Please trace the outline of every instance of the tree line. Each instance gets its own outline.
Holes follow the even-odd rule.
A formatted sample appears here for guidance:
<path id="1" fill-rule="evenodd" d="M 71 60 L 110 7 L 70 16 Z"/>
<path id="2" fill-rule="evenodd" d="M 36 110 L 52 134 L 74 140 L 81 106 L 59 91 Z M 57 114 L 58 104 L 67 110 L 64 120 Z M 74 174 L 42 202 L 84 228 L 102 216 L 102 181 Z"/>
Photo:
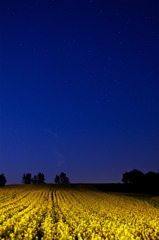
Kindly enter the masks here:
<path id="1" fill-rule="evenodd" d="M 33 177 L 31 173 L 24 173 L 22 177 L 22 183 L 25 184 L 40 184 L 45 183 L 45 177 L 43 173 L 39 172 L 36 176 L 35 174 Z M 69 184 L 70 182 L 69 178 L 67 177 L 66 173 L 62 172 L 60 174 L 55 176 L 54 181 L 57 184 Z M 7 180 L 4 174 L 0 174 L 0 186 L 5 186 L 7 182 Z"/>
<path id="2" fill-rule="evenodd" d="M 127 187 L 125 189 L 131 190 L 134 192 L 150 193 L 154 194 L 158 194 L 159 192 L 159 172 L 156 172 L 150 171 L 144 174 L 143 172 L 137 169 L 133 169 L 132 171 L 128 172 L 126 172 L 123 174 L 122 181 Z"/>
<path id="3" fill-rule="evenodd" d="M 126 172 L 124 173 L 122 178 L 122 182 L 126 184 L 145 184 L 143 183 L 148 184 L 159 183 L 159 171 L 158 173 L 151 171 L 150 171 L 145 174 L 141 171 L 137 169 L 135 169 L 129 172 Z"/>
<path id="4" fill-rule="evenodd" d="M 150 171 L 144 174 L 143 172 L 137 169 L 133 169 L 132 171 L 123 173 L 122 180 L 125 186 L 125 191 L 141 192 L 154 193 L 159 193 L 159 187 L 158 189 L 159 183 L 159 172 L 156 172 Z M 43 173 L 39 172 L 36 176 L 35 174 L 33 177 L 31 173 L 24 173 L 22 177 L 22 183 L 25 184 L 38 184 L 45 183 L 45 177 Z M 57 184 L 69 184 L 70 182 L 69 178 L 67 177 L 66 173 L 62 172 L 60 174 L 55 176 L 54 181 Z M 0 174 L 0 186 L 5 186 L 7 180 L 4 174 Z"/>

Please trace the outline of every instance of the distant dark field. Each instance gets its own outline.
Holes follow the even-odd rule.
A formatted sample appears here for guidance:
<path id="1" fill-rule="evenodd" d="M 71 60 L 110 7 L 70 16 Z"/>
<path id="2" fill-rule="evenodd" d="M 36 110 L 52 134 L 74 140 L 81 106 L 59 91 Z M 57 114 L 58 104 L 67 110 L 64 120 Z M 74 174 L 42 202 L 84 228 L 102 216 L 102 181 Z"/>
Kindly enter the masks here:
<path id="1" fill-rule="evenodd" d="M 151 185 L 133 184 L 114 183 L 71 183 L 67 185 L 64 184 L 60 186 L 59 187 L 62 187 L 63 185 L 63 188 L 67 187 L 71 188 L 76 189 L 83 187 L 89 189 L 99 190 L 105 192 L 110 192 L 129 193 L 146 194 L 155 195 L 159 195 L 159 189 L 157 185 Z M 5 187 L 12 187 L 10 186 L 19 187 L 23 187 L 23 184 L 16 184 L 12 185 L 8 185 Z M 48 185 L 55 186 L 56 184 L 45 184 L 44 182 L 44 186 L 50 186 Z M 38 188 L 38 184 L 34 184 L 37 186 Z M 57 186 L 58 188 L 58 183 Z"/>
<path id="2" fill-rule="evenodd" d="M 84 186 L 89 188 L 93 188 L 104 192 L 118 192 L 131 193 L 146 194 L 155 195 L 159 195 L 159 187 L 158 189 L 157 185 L 152 186 L 152 185 L 133 184 L 113 183 L 98 183 L 90 184 L 86 183 L 88 184 L 71 184 L 72 187 Z"/>

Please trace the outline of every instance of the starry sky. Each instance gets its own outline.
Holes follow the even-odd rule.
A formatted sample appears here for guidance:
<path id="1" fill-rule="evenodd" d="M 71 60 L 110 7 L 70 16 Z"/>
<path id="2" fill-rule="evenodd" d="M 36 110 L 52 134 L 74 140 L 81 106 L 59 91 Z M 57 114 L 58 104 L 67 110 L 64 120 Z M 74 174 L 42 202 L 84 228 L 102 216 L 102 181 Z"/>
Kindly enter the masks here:
<path id="1" fill-rule="evenodd" d="M 4 172 L 9 184 L 16 183 L 21 183 L 23 173 L 29 172 L 34 175 L 40 172 L 45 174 L 46 182 L 53 182 L 56 174 L 64 171 L 73 183 L 90 183 L 121 182 L 122 174 L 135 168 L 139 169 L 145 173 L 149 171 L 159 171 L 159 0 L 120 0 L 23 0 L 0 0 L 0 174 Z"/>

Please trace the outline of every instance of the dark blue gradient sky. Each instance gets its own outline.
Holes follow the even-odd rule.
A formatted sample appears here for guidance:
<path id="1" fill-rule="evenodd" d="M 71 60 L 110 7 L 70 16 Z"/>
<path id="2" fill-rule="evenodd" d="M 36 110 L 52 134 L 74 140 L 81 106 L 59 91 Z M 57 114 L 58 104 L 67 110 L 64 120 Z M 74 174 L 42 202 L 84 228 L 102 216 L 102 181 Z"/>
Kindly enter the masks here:
<path id="1" fill-rule="evenodd" d="M 159 170 L 159 1 L 145 0 L 124 1 L 86 0 L 14 0 L 0 0 L 0 173 L 4 173 L 9 183 L 20 183 L 24 172 L 35 174 L 41 171 L 45 174 L 46 182 L 53 182 L 55 175 L 62 171 L 66 172 L 72 182 L 120 182 L 124 172 L 137 168 L 144 172 Z"/>

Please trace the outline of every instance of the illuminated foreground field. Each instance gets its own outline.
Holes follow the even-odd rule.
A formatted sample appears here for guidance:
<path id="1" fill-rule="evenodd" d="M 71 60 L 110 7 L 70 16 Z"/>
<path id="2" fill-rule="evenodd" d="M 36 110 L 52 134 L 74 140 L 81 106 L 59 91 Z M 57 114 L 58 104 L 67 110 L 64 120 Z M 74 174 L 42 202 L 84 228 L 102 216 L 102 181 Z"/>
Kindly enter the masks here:
<path id="1" fill-rule="evenodd" d="M 34 239 L 48 240 L 55 239 L 53 240 L 82 239 L 104 239 L 111 240 L 148 239 L 159 239 L 159 208 L 155 207 L 146 201 L 120 194 L 107 193 L 101 192 L 92 188 L 88 189 L 84 186 L 77 185 L 69 187 L 65 186 L 49 185 L 38 186 L 34 185 L 27 186 L 25 185 L 19 185 L 15 186 L 8 186 L 0 189 L 0 239 L 9 239 L 36 240 Z"/>

